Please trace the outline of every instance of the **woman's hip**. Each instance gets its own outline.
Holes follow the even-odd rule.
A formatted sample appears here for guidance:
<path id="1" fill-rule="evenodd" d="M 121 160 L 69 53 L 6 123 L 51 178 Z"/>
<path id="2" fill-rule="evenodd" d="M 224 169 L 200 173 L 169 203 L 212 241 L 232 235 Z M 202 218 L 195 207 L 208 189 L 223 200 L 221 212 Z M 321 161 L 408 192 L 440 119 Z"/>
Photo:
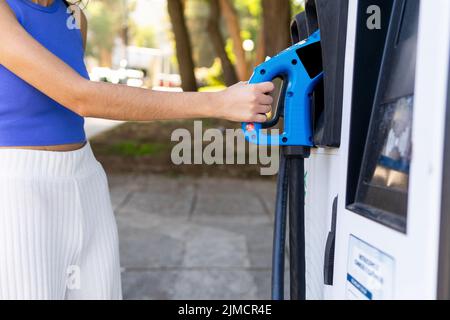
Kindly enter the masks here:
<path id="1" fill-rule="evenodd" d="M 98 257 L 93 252 L 100 252 L 110 261 L 99 267 L 94 263 L 95 268 L 112 269 L 111 278 L 104 283 L 105 288 L 99 286 L 101 293 L 113 283 L 115 288 L 121 288 L 115 284 L 119 268 L 118 261 L 117 229 L 111 205 L 107 181 L 104 170 L 94 157 L 90 146 L 86 145 L 83 149 L 69 152 L 54 152 L 27 150 L 0 150 L 0 285 L 0 297 L 36 297 L 40 298 L 53 297 L 63 297 L 66 291 L 65 284 L 67 270 L 74 266 L 79 267 L 83 275 L 92 272 L 91 261 L 97 261 Z M 22 279 L 19 283 L 10 283 L 9 278 Z"/>
<path id="2" fill-rule="evenodd" d="M 20 218 L 38 218 L 43 222 L 50 220 L 85 220 L 94 214 L 103 216 L 108 219 L 113 219 L 108 186 L 106 175 L 101 165 L 95 158 L 89 144 L 80 149 L 68 152 L 61 152 L 9 149 L 0 151 L 0 217 L 14 215 L 14 219 Z"/>
<path id="3" fill-rule="evenodd" d="M 0 179 L 6 178 L 27 179 L 31 180 L 34 179 L 40 180 L 47 179 L 53 180 L 62 179 L 80 179 L 87 175 L 91 175 L 102 170 L 101 166 L 95 158 L 89 143 L 83 147 L 73 151 L 67 151 L 63 152 L 21 149 L 0 149 Z"/>

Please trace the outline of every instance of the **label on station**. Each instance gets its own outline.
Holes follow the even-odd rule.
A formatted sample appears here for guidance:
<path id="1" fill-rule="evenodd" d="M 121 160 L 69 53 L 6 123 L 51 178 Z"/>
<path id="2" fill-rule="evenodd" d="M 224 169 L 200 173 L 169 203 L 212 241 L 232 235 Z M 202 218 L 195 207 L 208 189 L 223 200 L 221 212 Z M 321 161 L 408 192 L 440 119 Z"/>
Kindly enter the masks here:
<path id="1" fill-rule="evenodd" d="M 347 272 L 346 295 L 346 299 L 357 300 L 380 300 L 393 299 L 394 295 L 394 283 L 395 261 L 392 257 L 352 235 L 351 234 L 349 244 L 349 252 Z"/>

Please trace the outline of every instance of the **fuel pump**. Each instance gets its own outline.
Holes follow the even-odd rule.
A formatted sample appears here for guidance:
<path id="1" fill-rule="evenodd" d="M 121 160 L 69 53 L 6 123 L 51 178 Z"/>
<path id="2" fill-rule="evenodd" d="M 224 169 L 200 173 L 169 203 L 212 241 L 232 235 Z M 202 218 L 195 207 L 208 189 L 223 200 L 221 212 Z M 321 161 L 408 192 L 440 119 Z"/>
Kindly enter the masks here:
<path id="1" fill-rule="evenodd" d="M 277 301 L 284 298 L 284 271 L 287 195 L 289 191 L 289 212 L 290 258 L 291 299 L 305 299 L 304 237 L 304 187 L 303 183 L 304 171 L 304 159 L 309 156 L 309 149 L 313 144 L 313 139 L 311 117 L 311 107 L 313 91 L 323 76 L 321 60 L 320 32 L 318 30 L 308 38 L 294 45 L 257 67 L 248 83 L 256 83 L 271 81 L 276 78 L 282 78 L 281 104 L 277 106 L 272 120 L 267 124 L 244 123 L 243 128 L 245 135 L 249 142 L 261 145 L 281 145 L 280 166 L 276 204 L 274 242 L 272 288 L 272 298 Z M 281 116 L 284 120 L 283 134 L 268 135 L 263 132 L 263 127 L 270 127 L 277 123 Z"/>
<path id="2" fill-rule="evenodd" d="M 306 265 L 307 298 L 328 299 L 450 299 L 450 257 L 449 253 L 450 225 L 449 187 L 450 103 L 450 3 L 445 0 L 430 1 L 416 0 L 348 0 L 346 43 L 341 90 L 335 85 L 334 97 L 342 97 L 341 102 L 333 105 L 341 110 L 340 143 L 324 149 L 319 141 L 321 118 L 313 116 L 315 145 L 305 165 L 308 174 L 305 213 Z M 327 69 L 325 41 L 331 39 L 324 34 L 321 17 L 325 2 L 315 1 L 321 31 L 324 68 L 324 97 L 330 87 Z M 325 97 L 325 109 L 329 106 Z M 307 15 L 310 8 L 307 2 Z"/>
<path id="3" fill-rule="evenodd" d="M 343 73 L 345 50 L 347 1 L 335 0 L 307 0 L 306 11 L 298 14 L 291 25 L 293 46 L 256 68 L 250 83 L 272 80 L 277 77 L 282 79 L 281 99 L 270 121 L 264 124 L 242 124 L 248 141 L 261 145 L 279 145 L 281 155 L 275 218 L 272 293 L 273 299 L 283 299 L 284 287 L 284 265 L 286 222 L 289 222 L 290 299 L 306 299 L 308 295 L 307 267 L 308 263 L 307 222 L 305 211 L 305 198 L 306 180 L 305 162 L 311 156 L 313 163 L 317 157 L 316 150 L 333 148 L 340 145 Z M 261 130 L 273 126 L 283 118 L 283 126 L 282 133 L 278 135 L 267 135 Z M 334 241 L 329 241 L 327 259 L 330 260 L 334 247 Z M 321 283 L 332 274 L 332 265 L 325 275 L 321 275 Z"/>
<path id="4" fill-rule="evenodd" d="M 349 18 L 351 22 L 347 77 L 344 104 L 342 157 L 338 191 L 340 199 L 337 210 L 335 284 L 328 297 L 338 299 L 433 299 L 450 297 L 448 241 L 450 233 L 448 226 L 448 174 L 448 159 L 449 97 L 450 2 L 446 1 L 401 0 L 387 1 L 360 1 L 350 2 Z M 378 23 L 372 20 L 378 16 Z"/>
<path id="5" fill-rule="evenodd" d="M 291 299 L 450 299 L 450 186 L 450 2 L 446 0 L 306 0 L 304 12 L 297 16 L 292 25 L 293 46 L 255 69 L 251 82 L 267 81 L 279 76 L 283 82 L 280 102 L 268 124 L 243 124 L 248 141 L 258 144 L 274 144 L 282 146 L 275 217 L 272 295 L 275 300 L 284 298 L 284 263 L 286 228 L 289 224 L 290 285 Z M 262 129 L 274 126 L 278 121 L 283 123 L 282 133 L 278 135 L 265 135 Z M 302 56 L 298 50 L 311 53 Z"/>

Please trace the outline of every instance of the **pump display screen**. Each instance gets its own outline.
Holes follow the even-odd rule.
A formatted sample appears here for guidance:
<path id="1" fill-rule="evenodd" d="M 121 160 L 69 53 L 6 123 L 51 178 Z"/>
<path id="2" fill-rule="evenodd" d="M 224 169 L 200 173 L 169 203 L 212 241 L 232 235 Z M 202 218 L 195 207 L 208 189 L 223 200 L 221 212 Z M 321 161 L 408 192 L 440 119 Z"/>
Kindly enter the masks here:
<path id="1" fill-rule="evenodd" d="M 368 156 L 366 165 L 362 173 L 362 178 L 357 195 L 357 202 L 384 211 L 406 217 L 407 209 L 409 178 L 409 173 L 411 157 L 411 146 L 412 118 L 413 104 L 414 100 L 413 96 L 408 96 L 400 98 L 393 102 L 382 105 L 377 116 L 380 119 L 374 120 L 380 125 L 374 131 L 369 145 L 367 151 Z"/>
<path id="2" fill-rule="evenodd" d="M 354 203 L 347 205 L 349 209 L 370 219 L 402 232 L 406 232 L 408 208 L 408 193 L 410 177 L 410 168 L 412 153 L 412 135 L 414 100 L 417 42 L 420 0 L 395 0 L 394 6 L 386 42 L 386 46 L 378 82 L 376 95 L 374 99 L 370 122 L 359 174 Z"/>

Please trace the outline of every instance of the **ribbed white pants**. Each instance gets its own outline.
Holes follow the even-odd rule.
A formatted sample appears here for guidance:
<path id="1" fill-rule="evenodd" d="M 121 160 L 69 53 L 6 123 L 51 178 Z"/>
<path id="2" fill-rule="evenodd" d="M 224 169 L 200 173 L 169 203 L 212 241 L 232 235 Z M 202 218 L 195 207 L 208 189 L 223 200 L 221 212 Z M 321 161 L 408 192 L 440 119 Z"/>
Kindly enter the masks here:
<path id="1" fill-rule="evenodd" d="M 83 149 L 70 152 L 55 152 L 24 150 L 0 149 L 0 299 L 121 299 L 121 287 L 117 229 L 110 201 L 107 179 L 104 170 L 96 160 L 88 143 Z"/>

